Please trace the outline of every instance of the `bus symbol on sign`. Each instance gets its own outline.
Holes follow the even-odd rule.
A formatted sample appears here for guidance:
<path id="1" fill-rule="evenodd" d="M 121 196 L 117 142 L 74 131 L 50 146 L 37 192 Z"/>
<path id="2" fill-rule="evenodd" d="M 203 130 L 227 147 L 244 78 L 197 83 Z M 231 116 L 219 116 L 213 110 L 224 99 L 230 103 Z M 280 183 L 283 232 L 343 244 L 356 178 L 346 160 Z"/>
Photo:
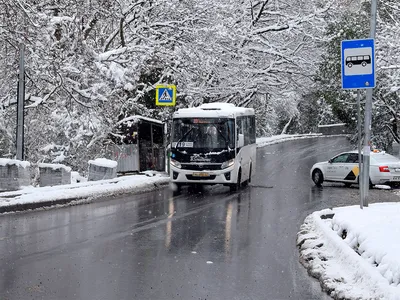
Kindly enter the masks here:
<path id="1" fill-rule="evenodd" d="M 353 65 L 362 65 L 362 67 L 366 67 L 368 65 L 366 64 L 371 64 L 371 56 L 369 55 L 365 55 L 367 56 L 350 56 L 346 57 L 346 64 L 348 68 L 352 68 Z"/>
<path id="2" fill-rule="evenodd" d="M 356 49 L 349 48 L 344 51 L 346 67 L 345 65 L 345 75 L 347 76 L 372 74 L 372 62 L 371 58 L 372 52 L 372 48 L 354 48 Z"/>

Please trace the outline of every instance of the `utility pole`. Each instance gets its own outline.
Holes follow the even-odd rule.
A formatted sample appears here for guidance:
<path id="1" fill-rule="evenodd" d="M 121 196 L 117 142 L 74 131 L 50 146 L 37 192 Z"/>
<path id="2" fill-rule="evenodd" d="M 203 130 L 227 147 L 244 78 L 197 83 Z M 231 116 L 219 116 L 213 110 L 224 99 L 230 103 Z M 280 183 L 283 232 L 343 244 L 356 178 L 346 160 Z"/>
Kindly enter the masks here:
<path id="1" fill-rule="evenodd" d="M 363 205 L 368 208 L 368 198 L 369 182 L 370 160 L 370 150 L 371 130 L 372 108 L 372 103 L 373 89 L 367 89 L 366 94 L 365 114 L 364 125 L 365 134 L 363 154 L 363 187 L 364 191 L 363 196 Z M 374 40 L 376 33 L 376 24 L 377 4 L 377 0 L 371 0 L 371 9 L 370 32 L 370 38 Z"/>
<path id="2" fill-rule="evenodd" d="M 17 148 L 16 151 L 16 160 L 24 160 L 24 113 L 25 91 L 25 78 L 24 57 L 25 47 L 24 43 L 20 43 L 20 49 L 19 72 L 18 88 L 17 111 L 17 129 L 16 144 Z"/>

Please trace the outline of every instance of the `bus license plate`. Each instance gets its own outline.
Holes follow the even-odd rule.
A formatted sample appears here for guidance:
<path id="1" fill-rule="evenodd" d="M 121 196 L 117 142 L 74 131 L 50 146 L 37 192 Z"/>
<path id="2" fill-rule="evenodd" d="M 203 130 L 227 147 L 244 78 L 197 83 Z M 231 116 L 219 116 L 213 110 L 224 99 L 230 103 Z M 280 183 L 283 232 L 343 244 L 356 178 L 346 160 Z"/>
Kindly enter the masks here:
<path id="1" fill-rule="evenodd" d="M 195 172 L 197 173 L 193 173 L 192 176 L 197 177 L 209 177 L 210 175 L 209 173 L 203 172 Z"/>

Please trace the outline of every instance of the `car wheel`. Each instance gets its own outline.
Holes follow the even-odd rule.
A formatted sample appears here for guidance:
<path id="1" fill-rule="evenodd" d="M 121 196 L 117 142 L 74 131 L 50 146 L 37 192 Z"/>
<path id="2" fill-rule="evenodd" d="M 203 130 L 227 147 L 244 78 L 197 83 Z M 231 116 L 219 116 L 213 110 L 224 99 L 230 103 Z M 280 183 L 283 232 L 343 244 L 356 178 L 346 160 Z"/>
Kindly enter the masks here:
<path id="1" fill-rule="evenodd" d="M 230 191 L 234 192 L 240 189 L 241 185 L 241 169 L 239 169 L 237 180 L 237 182 L 231 185 L 230 186 Z"/>
<path id="2" fill-rule="evenodd" d="M 321 170 L 317 169 L 313 171 L 312 175 L 312 179 L 316 186 L 321 186 L 323 182 L 324 179 Z"/>

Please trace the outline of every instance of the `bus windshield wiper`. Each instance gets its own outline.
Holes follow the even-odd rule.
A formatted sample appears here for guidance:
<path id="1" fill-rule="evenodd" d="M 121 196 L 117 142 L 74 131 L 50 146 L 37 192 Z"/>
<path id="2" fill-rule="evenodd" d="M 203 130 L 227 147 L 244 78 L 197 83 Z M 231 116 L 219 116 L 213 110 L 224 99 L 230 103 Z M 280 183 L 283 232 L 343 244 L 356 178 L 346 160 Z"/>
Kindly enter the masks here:
<path id="1" fill-rule="evenodd" d="M 225 145 L 228 146 L 229 146 L 229 141 L 230 143 L 229 139 L 227 139 L 223 133 L 216 127 L 215 127 L 220 135 L 222 136 L 225 142 Z"/>
<path id="2" fill-rule="evenodd" d="M 177 149 L 180 142 L 188 136 L 190 132 L 195 128 L 193 127 L 185 133 L 177 142 L 175 148 L 176 149 Z"/>

